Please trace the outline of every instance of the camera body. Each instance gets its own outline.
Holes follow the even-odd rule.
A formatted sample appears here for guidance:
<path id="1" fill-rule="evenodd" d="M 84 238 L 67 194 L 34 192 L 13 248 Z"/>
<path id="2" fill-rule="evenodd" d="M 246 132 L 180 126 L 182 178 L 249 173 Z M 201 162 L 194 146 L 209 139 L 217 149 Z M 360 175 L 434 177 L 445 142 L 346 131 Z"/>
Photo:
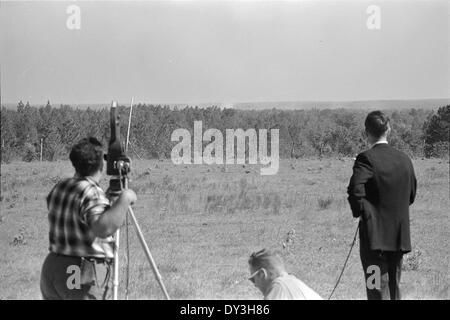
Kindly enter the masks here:
<path id="1" fill-rule="evenodd" d="M 108 152 L 105 158 L 107 163 L 106 174 L 110 176 L 114 176 L 110 179 L 109 193 L 114 194 L 119 194 L 123 185 L 123 187 L 127 187 L 127 176 L 131 170 L 131 160 L 125 153 L 120 140 L 120 126 L 119 117 L 117 111 L 117 102 L 113 101 L 111 106 L 110 115 L 110 119 L 111 135 L 108 147 Z"/>

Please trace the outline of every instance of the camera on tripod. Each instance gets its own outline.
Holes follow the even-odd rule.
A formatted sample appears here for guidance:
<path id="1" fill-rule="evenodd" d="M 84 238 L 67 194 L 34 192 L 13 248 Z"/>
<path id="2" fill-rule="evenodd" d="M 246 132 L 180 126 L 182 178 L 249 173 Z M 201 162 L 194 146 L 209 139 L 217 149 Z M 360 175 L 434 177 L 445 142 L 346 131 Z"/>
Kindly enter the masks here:
<path id="1" fill-rule="evenodd" d="M 108 147 L 108 154 L 104 156 L 107 163 L 107 167 L 106 171 L 107 175 L 111 176 L 109 187 L 107 193 L 112 201 L 119 196 L 123 189 L 128 189 L 128 175 L 131 170 L 131 160 L 126 154 L 120 140 L 120 126 L 117 108 L 117 102 L 113 101 L 111 106 L 110 115 L 110 119 L 111 135 Z M 152 268 L 152 270 L 167 300 L 171 299 L 164 285 L 156 264 L 153 258 L 131 207 L 129 207 L 126 219 L 130 218 L 135 227 L 138 238 L 143 248 L 145 254 Z M 113 289 L 113 299 L 118 300 L 119 272 L 119 256 L 118 252 L 119 248 L 120 230 L 119 228 L 115 234 L 114 270 Z M 127 229 L 128 228 L 128 219 L 125 224 Z M 127 258 L 127 269 L 129 264 L 129 258 Z M 127 243 L 128 241 L 128 229 L 127 230 Z M 128 291 L 128 279 L 127 281 L 127 293 Z M 131 118 L 131 108 L 130 110 L 130 120 Z M 127 253 L 129 251 L 127 244 Z M 128 133 L 127 138 L 128 141 Z"/>
<path id="2" fill-rule="evenodd" d="M 131 170 L 131 160 L 125 153 L 120 140 L 120 127 L 119 116 L 117 112 L 117 102 L 113 101 L 111 106 L 110 119 L 111 135 L 108 148 L 108 152 L 104 159 L 107 161 L 107 165 L 106 174 L 114 177 L 110 179 L 110 183 L 108 191 L 111 195 L 118 195 L 124 187 L 127 187 L 127 177 Z"/>

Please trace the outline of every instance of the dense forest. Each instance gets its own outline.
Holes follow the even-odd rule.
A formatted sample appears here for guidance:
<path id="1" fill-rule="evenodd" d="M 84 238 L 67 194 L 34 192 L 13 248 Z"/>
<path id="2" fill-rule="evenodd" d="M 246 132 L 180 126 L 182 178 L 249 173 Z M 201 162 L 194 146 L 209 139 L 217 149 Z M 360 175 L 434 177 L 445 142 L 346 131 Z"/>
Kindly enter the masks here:
<path id="1" fill-rule="evenodd" d="M 280 158 L 325 157 L 353 157 L 367 147 L 364 137 L 364 121 L 367 111 L 346 109 L 280 110 L 275 109 L 257 111 L 229 109 L 223 109 L 216 106 L 205 108 L 194 107 L 174 108 L 168 106 L 139 104 L 133 107 L 130 135 L 130 156 L 142 158 L 169 158 L 172 149 L 176 142 L 171 142 L 171 134 L 175 129 L 184 128 L 193 131 L 194 120 L 203 120 L 203 130 L 214 128 L 221 130 L 224 135 L 226 129 L 279 129 Z M 95 136 L 107 145 L 110 133 L 109 122 L 109 109 L 76 109 L 66 105 L 52 107 L 49 101 L 46 106 L 35 107 L 19 102 L 16 110 L 1 108 L 1 163 L 17 160 L 30 161 L 40 160 L 42 147 L 42 160 L 49 161 L 67 159 L 70 148 L 78 140 L 87 136 Z M 392 145 L 413 157 L 448 157 L 449 143 L 450 105 L 439 107 L 436 111 L 417 109 L 386 111 L 391 120 L 392 131 L 389 140 Z M 128 121 L 129 107 L 120 106 L 119 110 L 123 138 L 125 136 Z"/>

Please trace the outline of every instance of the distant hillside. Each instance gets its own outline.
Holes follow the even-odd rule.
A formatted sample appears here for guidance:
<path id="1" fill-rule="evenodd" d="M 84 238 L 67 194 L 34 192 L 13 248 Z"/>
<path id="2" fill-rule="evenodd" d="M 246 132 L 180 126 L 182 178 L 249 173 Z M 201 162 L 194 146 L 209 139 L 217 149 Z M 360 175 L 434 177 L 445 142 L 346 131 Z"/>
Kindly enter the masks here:
<path id="1" fill-rule="evenodd" d="M 147 102 L 145 104 L 164 105 L 169 105 L 171 108 L 176 107 L 181 109 L 187 106 L 197 106 L 201 108 L 205 108 L 211 106 L 217 106 L 221 108 L 232 108 L 240 110 L 264 110 L 268 109 L 293 110 L 328 109 L 337 109 L 342 108 L 346 109 L 369 110 L 377 109 L 386 110 L 400 110 L 413 108 L 420 109 L 430 110 L 450 104 L 450 98 L 446 99 L 429 99 L 407 100 L 378 100 L 356 101 L 302 101 L 268 102 L 222 103 L 218 102 L 214 103 L 188 103 L 184 104 L 180 103 L 175 104 L 171 103 Z M 100 104 L 97 103 L 93 104 L 72 104 L 69 106 L 84 110 L 88 108 L 95 109 L 100 109 L 109 108 L 109 103 Z M 5 103 L 1 105 L 9 109 L 15 109 L 18 103 Z M 129 105 L 129 102 L 125 103 L 119 102 L 120 105 Z M 59 107 L 61 104 L 52 104 L 53 107 Z M 38 105 L 31 104 L 37 107 L 44 106 L 44 104 Z"/>
<path id="2" fill-rule="evenodd" d="M 95 103 L 97 104 L 65 104 L 63 105 L 68 105 L 73 108 L 76 109 L 85 110 L 89 108 L 96 110 L 100 110 L 102 109 L 109 108 L 110 104 L 106 103 L 102 104 Z M 14 103 L 2 103 L 2 107 L 4 107 L 8 109 L 16 109 L 18 104 L 18 102 Z M 30 103 L 31 106 L 36 107 L 43 107 L 47 104 L 45 103 L 40 103 L 38 104 Z M 62 105 L 59 103 L 51 103 L 52 107 L 57 108 L 58 108 Z M 24 105 L 27 101 L 23 101 Z"/>
<path id="3" fill-rule="evenodd" d="M 408 109 L 412 108 L 421 109 L 437 109 L 438 107 L 450 104 L 450 98 L 448 99 L 432 99 L 410 100 L 380 100 L 358 101 L 303 101 L 295 102 L 271 102 L 249 103 L 240 103 L 234 104 L 234 109 L 251 110 L 260 110 L 276 108 L 276 109 L 289 110 L 298 109 L 296 110 L 321 109 L 335 109 L 342 108 L 349 109 L 368 110 L 379 109 L 383 110 L 402 109 Z"/>

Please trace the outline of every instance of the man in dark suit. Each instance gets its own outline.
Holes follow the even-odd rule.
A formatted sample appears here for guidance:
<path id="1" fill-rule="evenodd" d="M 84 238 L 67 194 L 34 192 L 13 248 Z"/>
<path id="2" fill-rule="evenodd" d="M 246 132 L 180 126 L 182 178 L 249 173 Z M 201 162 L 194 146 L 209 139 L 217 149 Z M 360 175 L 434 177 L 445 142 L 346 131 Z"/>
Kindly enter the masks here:
<path id="1" fill-rule="evenodd" d="M 365 121 L 365 130 L 370 149 L 358 155 L 353 166 L 353 173 L 348 188 L 348 199 L 354 217 L 359 219 L 360 255 L 366 281 L 366 290 L 368 299 L 401 299 L 399 285 L 401 273 L 403 253 L 411 252 L 409 207 L 414 201 L 416 193 L 416 179 L 412 162 L 408 156 L 388 145 L 387 137 L 390 132 L 389 118 L 380 111 L 374 111 L 369 113 Z"/>

